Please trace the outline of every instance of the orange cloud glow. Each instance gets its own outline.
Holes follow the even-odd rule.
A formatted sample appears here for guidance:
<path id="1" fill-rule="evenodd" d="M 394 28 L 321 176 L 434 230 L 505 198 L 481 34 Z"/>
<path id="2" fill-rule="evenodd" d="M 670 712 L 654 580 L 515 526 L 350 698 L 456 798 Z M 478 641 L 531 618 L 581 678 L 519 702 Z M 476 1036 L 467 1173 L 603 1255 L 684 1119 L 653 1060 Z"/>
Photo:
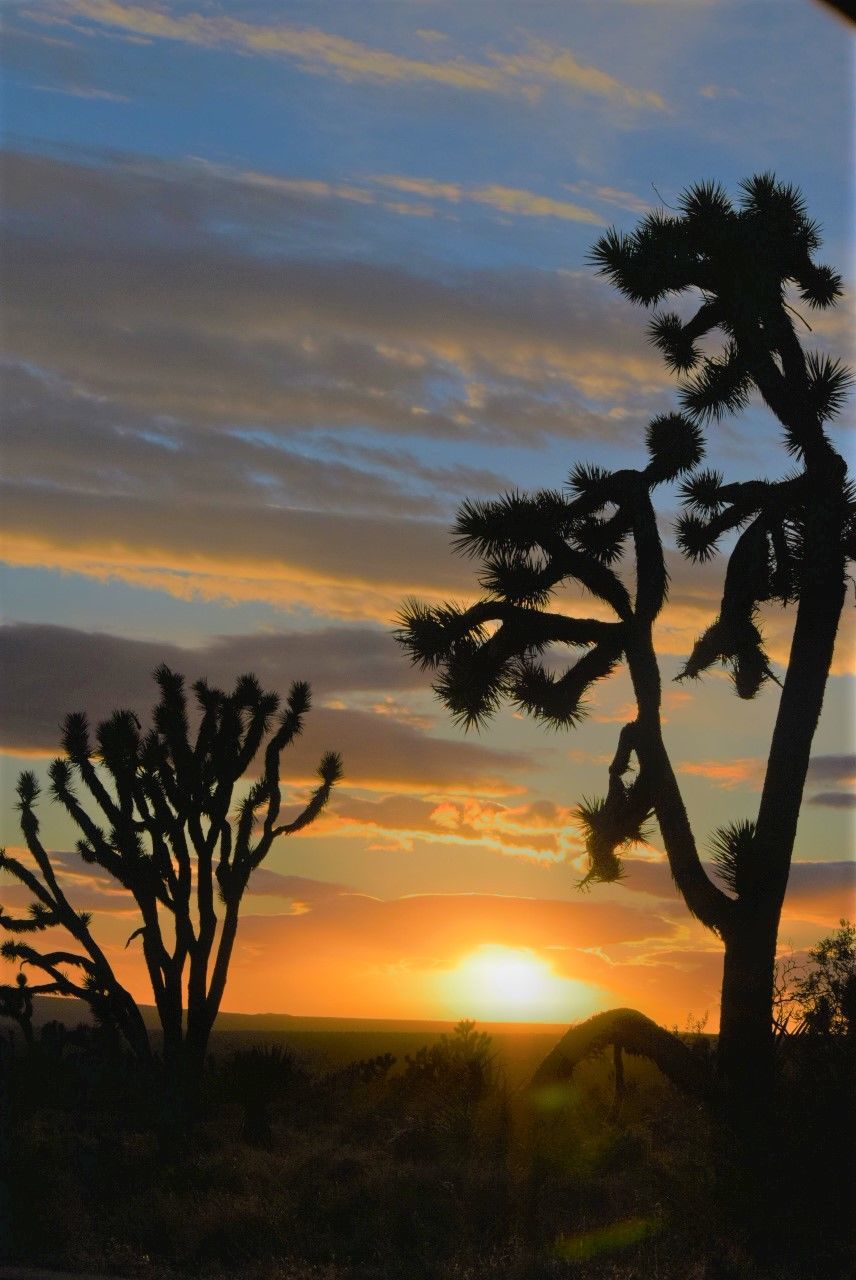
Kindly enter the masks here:
<path id="1" fill-rule="evenodd" d="M 678 764 L 678 772 L 703 777 L 718 786 L 728 789 L 739 787 L 746 787 L 752 790 L 760 790 L 763 781 L 765 762 L 759 759 L 748 758 L 728 760 L 684 761 Z"/>

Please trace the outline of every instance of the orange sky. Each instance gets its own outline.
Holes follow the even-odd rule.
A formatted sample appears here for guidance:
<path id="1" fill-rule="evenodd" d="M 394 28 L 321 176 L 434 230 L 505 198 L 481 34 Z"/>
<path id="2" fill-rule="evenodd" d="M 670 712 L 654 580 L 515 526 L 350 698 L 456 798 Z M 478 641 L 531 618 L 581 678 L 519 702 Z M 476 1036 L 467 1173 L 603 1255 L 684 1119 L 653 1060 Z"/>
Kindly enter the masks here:
<path id="1" fill-rule="evenodd" d="M 852 119 L 848 51 L 835 18 L 802 0 L 733 6 L 733 35 L 714 4 L 598 3 L 471 6 L 401 3 L 315 5 L 308 26 L 271 1 L 201 7 L 179 0 L 9 0 L 4 152 L 4 447 L 0 502 L 3 622 L 0 626 L 0 840 L 17 846 L 14 779 L 22 767 L 44 775 L 65 712 L 85 708 L 94 722 L 123 706 L 147 717 L 158 663 L 229 688 L 248 669 L 282 694 L 294 679 L 311 681 L 315 701 L 302 739 L 282 760 L 289 807 L 298 808 L 322 751 L 340 751 L 346 773 L 321 821 L 273 850 L 249 892 L 224 1007 L 232 1010 L 358 1016 L 567 1020 L 613 1004 L 631 1004 L 671 1025 L 716 1013 L 721 949 L 675 897 L 654 829 L 620 884 L 578 893 L 584 862 L 573 814 L 580 797 L 603 793 L 619 727 L 633 713 L 624 672 L 602 683 L 579 731 L 555 735 L 506 708 L 481 735 L 458 731 L 391 637 L 404 597 L 468 600 L 478 591 L 471 562 L 451 552 L 448 528 L 462 500 L 562 484 L 574 463 L 636 467 L 649 418 L 676 407 L 676 384 L 645 335 L 647 319 L 592 273 L 587 253 L 608 224 L 626 232 L 660 200 L 673 207 L 686 184 L 714 177 L 736 193 L 739 180 L 766 167 L 801 186 L 824 231 L 823 258 L 842 270 L 852 257 L 851 193 L 838 154 Z M 777 701 L 773 683 L 750 705 L 736 701 L 723 672 L 676 686 L 682 656 L 718 611 L 724 561 L 688 567 L 673 546 L 677 490 L 659 489 L 672 589 L 656 635 L 663 659 L 665 732 L 703 857 L 717 825 L 754 815 Z M 847 609 L 812 761 L 781 940 L 800 953 L 854 910 L 854 610 Z M 133 909 L 70 854 L 74 836 L 46 798 L 39 815 L 76 904 L 90 911 L 118 971 L 146 999 Z M 791 465 L 769 413 L 754 400 L 742 416 L 710 428 L 706 463 L 734 479 L 785 474 Z M 799 331 L 811 349 L 846 355 L 852 326 L 846 305 Z M 764 618 L 766 646 L 781 675 L 793 617 L 779 611 Z M 26 894 L 0 878 L 3 906 L 26 906 Z M 833 439 L 853 454 L 844 420 Z M 594 601 L 566 601 L 597 617 Z"/>

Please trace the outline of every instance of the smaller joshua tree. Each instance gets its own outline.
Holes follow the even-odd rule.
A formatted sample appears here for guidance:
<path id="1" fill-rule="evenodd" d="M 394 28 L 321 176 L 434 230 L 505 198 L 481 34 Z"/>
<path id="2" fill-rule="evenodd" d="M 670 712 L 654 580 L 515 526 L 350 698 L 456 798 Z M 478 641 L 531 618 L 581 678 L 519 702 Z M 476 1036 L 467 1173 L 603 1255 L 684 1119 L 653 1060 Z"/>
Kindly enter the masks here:
<path id="1" fill-rule="evenodd" d="M 241 676 L 230 695 L 199 680 L 192 688 L 200 711 L 195 736 L 191 732 L 183 677 L 163 665 L 153 674 L 160 690 L 151 731 L 144 733 L 135 714 L 120 709 L 97 727 L 94 749 L 85 713 L 66 716 L 62 744 L 65 754 L 50 765 L 50 791 L 81 833 L 76 849 L 85 862 L 100 866 L 133 895 L 143 921 L 127 940 L 140 939 L 163 1035 L 163 1062 L 169 1074 L 193 1078 L 201 1071 L 210 1034 L 221 1003 L 238 926 L 240 904 L 250 878 L 278 837 L 301 831 L 319 815 L 342 771 L 339 754 L 325 753 L 318 768 L 320 783 L 301 812 L 289 822 L 281 822 L 280 755 L 300 732 L 311 701 L 308 683 L 294 682 L 282 714 L 278 694 L 263 691 L 254 675 Z M 23 772 L 18 781 L 20 826 L 35 869 L 2 852 L 0 864 L 33 895 L 28 915 L 17 917 L 0 910 L 0 925 L 15 936 L 2 945 L 2 955 L 42 972 L 46 980 L 27 989 L 30 995 L 50 993 L 84 999 L 98 1020 L 116 1024 L 138 1059 L 149 1059 L 152 1050 L 140 1011 L 92 934 L 90 916 L 75 909 L 65 894 L 56 865 L 41 842 L 36 811 L 40 788 L 32 772 Z M 63 929 L 76 949 L 39 949 L 18 936 Z M 260 773 L 233 810 L 235 792 L 268 736 Z M 9 1008 L 21 991 L 7 986 L 0 993 Z M 75 789 L 79 781 L 93 803 L 87 809 Z"/>

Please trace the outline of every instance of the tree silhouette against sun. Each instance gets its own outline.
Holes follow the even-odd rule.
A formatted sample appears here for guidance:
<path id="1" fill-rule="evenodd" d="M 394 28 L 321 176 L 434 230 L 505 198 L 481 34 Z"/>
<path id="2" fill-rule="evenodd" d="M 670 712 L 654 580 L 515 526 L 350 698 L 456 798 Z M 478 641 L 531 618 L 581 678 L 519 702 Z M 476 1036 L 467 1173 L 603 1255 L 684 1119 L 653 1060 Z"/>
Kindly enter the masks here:
<path id="1" fill-rule="evenodd" d="M 842 408 L 850 376 L 840 361 L 802 350 L 788 288 L 810 309 L 829 309 L 841 295 L 841 277 L 812 258 L 821 240 L 798 191 L 764 173 L 744 182 L 737 207 L 717 183 L 695 185 L 682 195 L 678 211 L 654 211 L 628 236 L 609 230 L 592 249 L 591 261 L 631 302 L 655 308 L 648 333 L 679 381 L 681 412 L 655 417 L 646 430 L 649 463 L 641 469 L 610 470 L 578 463 L 565 488 L 463 503 L 454 528 L 455 547 L 478 561 L 483 599 L 469 607 L 406 603 L 398 637 L 414 662 L 436 673 L 434 689 L 456 719 L 466 727 L 482 724 L 506 701 L 553 727 L 574 727 L 584 717 L 586 692 L 626 662 L 638 712 L 620 731 L 605 796 L 579 805 L 590 865 L 586 883 L 619 879 L 622 851 L 640 838 L 649 815 L 657 819 L 672 875 L 691 913 L 721 938 L 725 949 L 718 1059 L 720 1083 L 730 1106 L 745 1118 L 767 1108 L 773 1087 L 772 998 L 777 935 L 814 731 L 818 722 L 845 592 L 845 564 L 856 543 L 854 499 L 843 461 L 823 428 Z M 751 700 L 775 677 L 764 647 L 758 611 L 765 604 L 796 605 L 795 623 L 757 816 L 719 828 L 711 840 L 714 875 L 703 864 L 662 732 L 660 673 L 652 631 L 668 595 L 668 576 L 652 496 L 657 487 L 677 481 L 683 509 L 676 526 L 679 551 L 694 564 L 713 558 L 721 540 L 732 537 L 718 616 L 696 642 L 678 679 L 698 678 L 719 662 L 729 670 L 738 697 Z M 777 420 L 792 469 L 782 477 L 728 483 L 719 470 L 701 468 L 708 439 L 723 419 L 744 409 L 757 391 Z M 610 608 L 612 621 L 572 616 L 555 604 L 557 590 L 577 583 Z M 665 299 L 685 294 L 698 303 L 690 320 L 660 307 Z M 557 674 L 556 652 L 569 649 L 582 655 Z"/>

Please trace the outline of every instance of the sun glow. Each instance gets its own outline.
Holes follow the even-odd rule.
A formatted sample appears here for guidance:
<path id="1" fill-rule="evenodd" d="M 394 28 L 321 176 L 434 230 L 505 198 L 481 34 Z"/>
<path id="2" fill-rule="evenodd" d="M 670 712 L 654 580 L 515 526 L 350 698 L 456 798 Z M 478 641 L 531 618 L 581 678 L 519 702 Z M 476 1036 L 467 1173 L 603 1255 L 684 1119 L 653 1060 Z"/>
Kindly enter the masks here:
<path id="1" fill-rule="evenodd" d="M 462 958 L 458 965 L 440 979 L 443 1001 L 451 1015 L 486 1021 L 515 1021 L 530 1022 L 573 1021 L 589 1015 L 600 1005 L 601 992 L 590 984 L 556 975 L 549 962 L 528 948 L 511 948 L 499 945 L 484 945 Z"/>

